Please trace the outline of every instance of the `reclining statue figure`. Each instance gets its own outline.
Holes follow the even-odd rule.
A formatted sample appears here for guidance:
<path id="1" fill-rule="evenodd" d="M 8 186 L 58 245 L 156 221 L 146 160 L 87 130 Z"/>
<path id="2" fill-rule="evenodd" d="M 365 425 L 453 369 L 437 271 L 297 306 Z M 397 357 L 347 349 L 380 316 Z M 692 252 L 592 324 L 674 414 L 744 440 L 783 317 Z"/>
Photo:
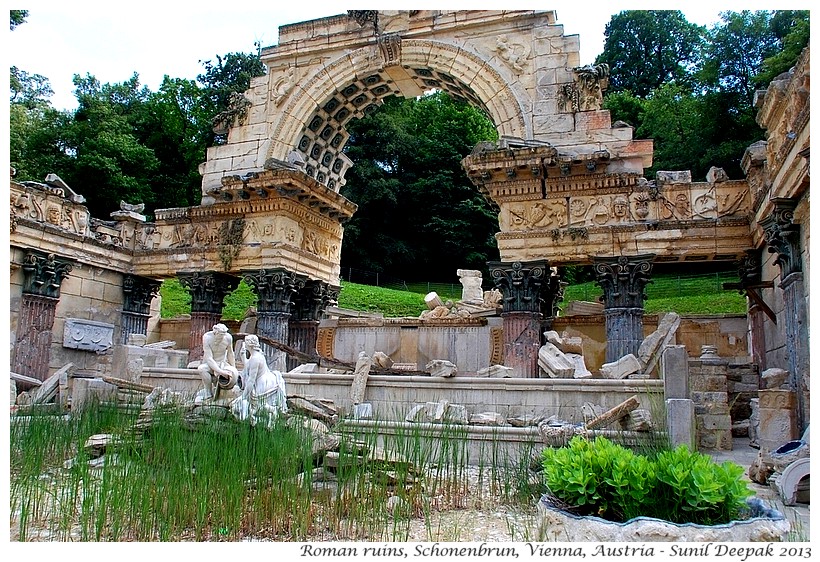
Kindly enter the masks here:
<path id="1" fill-rule="evenodd" d="M 250 419 L 251 425 L 255 425 L 261 416 L 269 428 L 278 415 L 287 411 L 287 398 L 284 379 L 279 371 L 270 371 L 257 336 L 249 335 L 245 338 L 243 351 L 244 367 L 241 375 L 243 389 L 242 394 L 232 403 L 231 408 L 233 415 L 240 420 Z"/>

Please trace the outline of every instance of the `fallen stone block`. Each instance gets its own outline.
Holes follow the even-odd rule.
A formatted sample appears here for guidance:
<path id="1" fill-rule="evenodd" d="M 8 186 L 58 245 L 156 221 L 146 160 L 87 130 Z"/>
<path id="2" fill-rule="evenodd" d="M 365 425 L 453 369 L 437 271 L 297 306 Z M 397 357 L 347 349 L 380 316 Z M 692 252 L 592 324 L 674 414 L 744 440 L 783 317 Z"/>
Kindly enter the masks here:
<path id="1" fill-rule="evenodd" d="M 316 373 L 319 371 L 317 363 L 306 363 L 299 365 L 290 371 L 288 373 Z"/>
<path id="2" fill-rule="evenodd" d="M 650 410 L 638 408 L 632 411 L 625 417 L 620 420 L 622 428 L 627 431 L 646 432 L 651 431 L 653 427 Z"/>
<path id="3" fill-rule="evenodd" d="M 660 319 L 657 329 L 643 340 L 638 351 L 638 359 L 641 363 L 643 369 L 646 374 L 651 374 L 659 363 L 661 354 L 666 346 L 671 343 L 680 325 L 681 318 L 677 313 L 669 312 Z"/>
<path id="4" fill-rule="evenodd" d="M 583 338 L 577 337 L 562 336 L 562 342 L 559 347 L 566 355 L 571 353 L 576 354 L 583 355 Z"/>
<path id="5" fill-rule="evenodd" d="M 429 371 L 432 377 L 451 377 L 455 375 L 457 371 L 456 365 L 449 361 L 445 360 L 432 360 L 426 364 L 425 369 Z"/>
<path id="6" fill-rule="evenodd" d="M 575 353 L 566 353 L 566 357 L 572 361 L 575 367 L 573 378 L 578 379 L 592 378 L 592 373 L 588 370 L 585 364 L 584 358 L 582 355 Z"/>
<path id="7" fill-rule="evenodd" d="M 585 423 L 586 429 L 598 429 L 606 426 L 626 416 L 632 411 L 638 408 L 640 404 L 637 396 L 632 396 L 621 403 L 590 420 Z"/>
<path id="8" fill-rule="evenodd" d="M 354 419 L 371 419 L 373 415 L 373 411 L 372 404 L 368 403 L 360 403 L 354 405 L 353 414 Z"/>
<path id="9" fill-rule="evenodd" d="M 478 413 L 470 415 L 469 419 L 469 423 L 475 425 L 481 425 L 500 426 L 507 425 L 507 422 L 505 418 L 502 414 L 495 412 L 485 412 L 483 413 Z"/>
<path id="10" fill-rule="evenodd" d="M 575 364 L 570 360 L 554 345 L 550 343 L 546 343 L 539 349 L 538 362 L 540 368 L 549 378 L 572 378 L 575 372 Z"/>
<path id="11" fill-rule="evenodd" d="M 393 367 L 394 363 L 392 359 L 388 355 L 383 352 L 378 351 L 373 354 L 372 360 L 372 364 L 380 368 L 389 369 Z"/>
<path id="12" fill-rule="evenodd" d="M 367 356 L 365 351 L 360 352 L 355 366 L 353 383 L 351 391 L 351 399 L 354 405 L 363 402 L 365 395 L 367 382 L 372 363 L 371 358 Z"/>
<path id="13" fill-rule="evenodd" d="M 476 372 L 476 377 L 503 378 L 510 377 L 514 368 L 501 365 L 492 365 L 492 366 L 481 369 Z"/>
<path id="14" fill-rule="evenodd" d="M 641 370 L 642 366 L 638 359 L 632 354 L 628 354 L 614 362 L 603 364 L 600 369 L 600 373 L 604 378 L 617 379 L 622 379 Z"/>

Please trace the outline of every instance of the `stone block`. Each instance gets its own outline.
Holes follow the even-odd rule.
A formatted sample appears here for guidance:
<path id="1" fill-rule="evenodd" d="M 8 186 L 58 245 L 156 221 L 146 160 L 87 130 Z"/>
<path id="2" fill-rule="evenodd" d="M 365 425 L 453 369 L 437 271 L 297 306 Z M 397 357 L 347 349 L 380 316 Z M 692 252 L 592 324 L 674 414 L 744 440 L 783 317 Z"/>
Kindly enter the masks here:
<path id="1" fill-rule="evenodd" d="M 305 363 L 300 365 L 288 372 L 290 373 L 319 373 L 318 363 Z"/>
<path id="2" fill-rule="evenodd" d="M 373 411 L 372 404 L 368 403 L 359 403 L 354 405 L 353 410 L 353 415 L 354 419 L 371 419 L 373 415 Z"/>
<path id="3" fill-rule="evenodd" d="M 480 369 L 476 373 L 476 377 L 503 378 L 507 378 L 512 376 L 513 368 L 500 365 L 493 365 L 488 367 Z"/>
<path id="4" fill-rule="evenodd" d="M 639 347 L 638 354 L 638 358 L 644 366 L 644 372 L 651 374 L 659 360 L 659 356 L 663 350 L 672 340 L 680 325 L 680 316 L 673 311 L 664 315 L 660 321 L 657 329 L 644 339 Z"/>
<path id="5" fill-rule="evenodd" d="M 728 392 L 728 386 L 725 376 L 716 375 L 711 375 L 707 376 L 690 376 L 690 387 L 692 391 L 715 392 Z"/>
<path id="6" fill-rule="evenodd" d="M 694 407 L 693 401 L 688 399 L 671 398 L 666 400 L 667 420 L 667 431 L 671 446 L 676 447 L 680 445 L 687 445 L 692 451 L 696 450 L 696 427 Z"/>
<path id="7" fill-rule="evenodd" d="M 771 368 L 765 370 L 761 375 L 762 384 L 764 389 L 778 389 L 788 381 L 789 373 L 787 370 L 778 368 Z"/>
<path id="8" fill-rule="evenodd" d="M 592 374 L 588 369 L 585 364 L 584 358 L 582 355 L 575 353 L 567 353 L 566 356 L 569 359 L 574 363 L 575 367 L 575 371 L 572 378 L 578 379 L 591 378 Z"/>
<path id="9" fill-rule="evenodd" d="M 691 171 L 658 171 L 656 174 L 656 181 L 658 185 L 681 184 L 691 184 L 692 180 Z"/>
<path id="10" fill-rule="evenodd" d="M 599 110 L 595 111 L 589 111 L 579 112 L 575 114 L 575 129 L 579 131 L 584 130 L 590 130 L 607 129 L 611 128 L 611 116 L 609 110 Z"/>
<path id="11" fill-rule="evenodd" d="M 432 360 L 427 363 L 425 369 L 429 371 L 432 377 L 451 377 L 455 375 L 457 371 L 456 365 L 449 361 L 437 359 L 438 360 Z"/>
<path id="12" fill-rule="evenodd" d="M 112 324 L 81 319 L 68 318 L 65 322 L 63 333 L 63 347 L 87 351 L 98 352 L 104 352 L 111 348 L 113 344 L 113 337 L 114 325 Z"/>
<path id="13" fill-rule="evenodd" d="M 371 359 L 365 351 L 360 352 L 355 368 L 353 383 L 351 390 L 351 400 L 354 404 L 358 404 L 364 402 L 367 380 L 369 376 L 369 372 L 371 367 Z"/>
<path id="14" fill-rule="evenodd" d="M 501 414 L 496 412 L 484 412 L 470 415 L 469 422 L 472 425 L 480 425 L 501 426 L 507 424 L 505 417 Z"/>
<path id="15" fill-rule="evenodd" d="M 728 414 L 719 415 L 707 414 L 697 416 L 699 427 L 699 429 L 709 431 L 719 430 L 724 431 L 731 431 L 731 420 Z"/>
<path id="16" fill-rule="evenodd" d="M 569 378 L 573 377 L 576 367 L 574 363 L 569 359 L 554 344 L 547 343 L 539 349 L 538 356 L 538 364 L 544 374 L 551 378 Z"/>
<path id="17" fill-rule="evenodd" d="M 86 407 L 96 402 L 116 401 L 117 391 L 117 387 L 98 378 L 75 378 L 73 384 L 71 408 L 73 412 L 80 412 Z"/>
<path id="18" fill-rule="evenodd" d="M 378 351 L 373 354 L 372 361 L 374 365 L 380 368 L 389 369 L 393 367 L 394 362 L 388 355 L 380 351 Z"/>
<path id="19" fill-rule="evenodd" d="M 617 379 L 622 379 L 632 374 L 640 371 L 642 367 L 636 356 L 632 354 L 628 354 L 614 362 L 603 364 L 600 369 L 600 373 L 604 378 Z"/>
<path id="20" fill-rule="evenodd" d="M 795 411 L 796 396 L 794 392 L 782 390 L 760 390 L 758 394 L 758 405 L 757 436 L 761 451 L 767 453 L 773 451 L 790 441 L 797 439 L 798 434 Z"/>

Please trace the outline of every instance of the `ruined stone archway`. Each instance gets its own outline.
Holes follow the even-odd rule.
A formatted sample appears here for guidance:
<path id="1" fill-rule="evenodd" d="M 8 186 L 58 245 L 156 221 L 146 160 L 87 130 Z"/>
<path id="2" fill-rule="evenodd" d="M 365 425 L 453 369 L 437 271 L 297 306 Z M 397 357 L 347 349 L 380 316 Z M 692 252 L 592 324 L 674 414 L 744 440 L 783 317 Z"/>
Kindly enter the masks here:
<path id="1" fill-rule="evenodd" d="M 292 160 L 294 150 L 304 165 L 304 172 L 335 191 L 344 184 L 344 173 L 352 164 L 342 152 L 348 137 L 344 126 L 351 120 L 374 111 L 386 96 L 415 97 L 430 89 L 440 89 L 457 99 L 466 101 L 483 110 L 495 125 L 500 136 L 531 138 L 532 132 L 525 121 L 520 95 L 485 59 L 456 46 L 435 41 L 417 40 L 403 41 L 395 37 L 391 39 L 393 59 L 375 54 L 376 46 L 364 47 L 339 58 L 294 86 L 278 121 L 272 124 L 271 139 L 282 139 L 272 143 L 267 152 L 266 157 L 285 161 Z M 304 121 L 295 116 L 308 116 Z"/>

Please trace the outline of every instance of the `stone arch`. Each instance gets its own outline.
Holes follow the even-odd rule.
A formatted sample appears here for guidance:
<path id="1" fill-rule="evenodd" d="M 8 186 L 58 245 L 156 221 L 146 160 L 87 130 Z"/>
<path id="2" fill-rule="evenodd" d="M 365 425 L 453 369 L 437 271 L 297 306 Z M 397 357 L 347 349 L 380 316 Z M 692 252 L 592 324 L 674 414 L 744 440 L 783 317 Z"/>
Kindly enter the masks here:
<path id="1" fill-rule="evenodd" d="M 353 164 L 342 152 L 348 137 L 344 127 L 350 119 L 362 117 L 378 108 L 383 98 L 392 95 L 411 97 L 433 88 L 444 90 L 457 99 L 463 99 L 483 110 L 495 125 L 499 135 L 523 138 L 532 138 L 531 124 L 525 119 L 521 100 L 525 94 L 515 91 L 489 61 L 463 48 L 439 41 L 412 39 L 401 41 L 400 56 L 387 65 L 375 45 L 360 48 L 337 58 L 312 75 L 304 77 L 295 84 L 279 120 L 274 123 L 270 132 L 271 144 L 265 157 L 281 160 L 304 160 L 304 171 L 321 183 L 336 191 L 344 184 L 344 173 Z"/>

